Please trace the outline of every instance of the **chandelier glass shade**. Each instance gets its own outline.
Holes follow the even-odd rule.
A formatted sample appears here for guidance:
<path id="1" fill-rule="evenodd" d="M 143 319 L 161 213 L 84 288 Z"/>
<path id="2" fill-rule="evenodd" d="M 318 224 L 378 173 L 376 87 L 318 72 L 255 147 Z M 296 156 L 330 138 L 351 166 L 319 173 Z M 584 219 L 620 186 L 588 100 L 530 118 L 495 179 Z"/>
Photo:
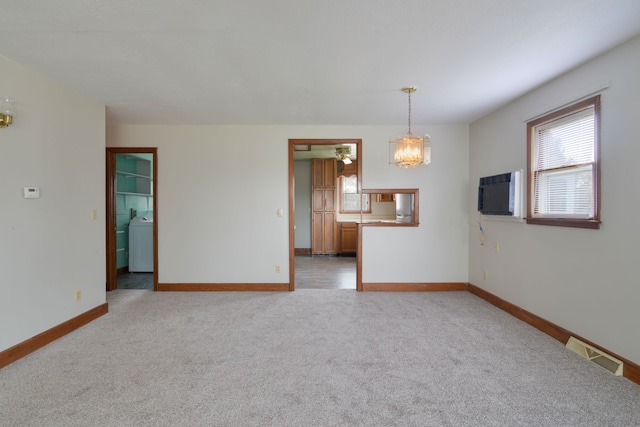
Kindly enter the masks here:
<path id="1" fill-rule="evenodd" d="M 397 138 L 394 142 L 395 147 L 394 152 L 394 161 L 397 166 L 405 168 L 413 167 L 422 165 L 426 165 L 430 163 L 430 138 L 428 135 L 420 136 L 415 136 L 411 134 L 407 134 Z"/>
<path id="2" fill-rule="evenodd" d="M 408 114 L 408 132 L 392 141 L 394 147 L 393 154 L 393 163 L 400 167 L 407 168 L 414 167 L 422 165 L 426 165 L 430 163 L 430 139 L 429 135 L 419 136 L 414 136 L 411 132 L 411 93 L 417 90 L 415 87 L 406 87 L 401 90 L 408 94 L 409 107 Z"/>

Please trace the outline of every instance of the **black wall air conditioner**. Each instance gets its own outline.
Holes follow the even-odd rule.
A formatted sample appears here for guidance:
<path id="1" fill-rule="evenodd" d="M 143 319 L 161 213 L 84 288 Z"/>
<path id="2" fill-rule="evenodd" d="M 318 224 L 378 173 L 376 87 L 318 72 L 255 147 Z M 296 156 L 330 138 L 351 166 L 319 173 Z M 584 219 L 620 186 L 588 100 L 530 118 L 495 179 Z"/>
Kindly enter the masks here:
<path id="1" fill-rule="evenodd" d="M 496 175 L 488 176 L 480 178 L 478 192 L 478 211 L 485 215 L 494 215 L 520 217 L 521 198 L 520 191 L 520 171 L 515 171 Z"/>

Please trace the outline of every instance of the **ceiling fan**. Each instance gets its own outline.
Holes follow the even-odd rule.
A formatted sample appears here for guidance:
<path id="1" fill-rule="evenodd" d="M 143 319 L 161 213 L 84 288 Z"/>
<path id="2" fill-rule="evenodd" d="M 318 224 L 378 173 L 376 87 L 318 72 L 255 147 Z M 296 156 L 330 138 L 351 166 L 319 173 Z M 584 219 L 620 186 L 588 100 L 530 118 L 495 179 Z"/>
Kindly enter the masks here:
<path id="1" fill-rule="evenodd" d="M 340 147 L 336 148 L 336 159 L 343 162 L 346 166 L 352 163 L 351 156 L 351 148 L 349 147 Z"/>

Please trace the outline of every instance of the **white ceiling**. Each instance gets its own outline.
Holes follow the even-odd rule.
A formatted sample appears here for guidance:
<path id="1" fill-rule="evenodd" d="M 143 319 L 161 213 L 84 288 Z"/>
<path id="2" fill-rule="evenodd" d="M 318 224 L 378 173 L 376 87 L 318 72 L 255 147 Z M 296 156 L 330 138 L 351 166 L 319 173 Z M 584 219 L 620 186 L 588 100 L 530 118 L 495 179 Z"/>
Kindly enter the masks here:
<path id="1" fill-rule="evenodd" d="M 640 33 L 640 0 L 185 0 L 0 0 L 0 54 L 71 86 L 107 105 L 108 122 L 142 124 L 359 125 L 392 125 L 407 124 L 407 95 L 399 90 L 404 86 L 418 86 L 418 91 L 412 95 L 412 125 L 465 124 L 479 118 L 524 93 Z M 0 82 L 0 91 L 10 96 L 11 82 Z"/>

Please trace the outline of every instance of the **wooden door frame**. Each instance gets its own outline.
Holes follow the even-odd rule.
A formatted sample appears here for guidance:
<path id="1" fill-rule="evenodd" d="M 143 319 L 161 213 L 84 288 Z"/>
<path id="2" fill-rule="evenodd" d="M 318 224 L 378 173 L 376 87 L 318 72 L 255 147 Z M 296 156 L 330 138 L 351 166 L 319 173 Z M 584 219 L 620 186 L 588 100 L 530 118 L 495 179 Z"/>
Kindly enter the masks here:
<path id="1" fill-rule="evenodd" d="M 153 215 L 154 219 L 153 224 L 153 287 L 154 291 L 158 291 L 158 216 L 157 199 L 158 195 L 157 186 L 157 174 L 158 168 L 156 147 L 106 147 L 106 154 L 106 270 L 106 290 L 111 291 L 117 289 L 116 232 L 116 154 L 152 154 L 152 193 Z"/>
<path id="2" fill-rule="evenodd" d="M 294 145 L 326 145 L 355 144 L 357 156 L 356 159 L 358 179 L 357 188 L 360 193 L 362 189 L 362 139 L 288 139 L 288 167 L 289 199 L 288 203 L 289 225 L 289 291 L 295 291 L 295 197 L 294 174 Z M 356 276 L 356 291 L 363 291 L 362 282 L 362 224 L 358 224 L 357 231 Z"/>

